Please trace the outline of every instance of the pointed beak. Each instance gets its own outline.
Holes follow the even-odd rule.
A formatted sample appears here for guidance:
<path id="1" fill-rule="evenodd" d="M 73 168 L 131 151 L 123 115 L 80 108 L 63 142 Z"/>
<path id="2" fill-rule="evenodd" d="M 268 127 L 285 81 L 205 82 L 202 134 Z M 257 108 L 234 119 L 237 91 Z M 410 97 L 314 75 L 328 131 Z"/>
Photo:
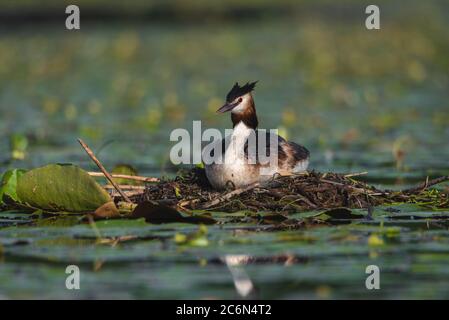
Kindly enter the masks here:
<path id="1" fill-rule="evenodd" d="M 233 102 L 229 103 L 228 102 L 216 111 L 218 112 L 216 113 L 223 113 L 227 112 L 231 110 L 238 105 L 238 102 L 232 103 Z"/>

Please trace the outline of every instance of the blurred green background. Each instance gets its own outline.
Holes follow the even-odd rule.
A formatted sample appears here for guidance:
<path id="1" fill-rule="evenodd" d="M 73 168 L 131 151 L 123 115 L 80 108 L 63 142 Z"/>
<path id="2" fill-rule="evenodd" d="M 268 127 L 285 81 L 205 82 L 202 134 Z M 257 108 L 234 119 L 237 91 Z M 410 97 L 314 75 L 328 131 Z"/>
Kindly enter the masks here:
<path id="1" fill-rule="evenodd" d="M 404 177 L 423 176 L 447 168 L 449 125 L 448 103 L 449 39 L 447 1 L 407 1 L 381 1 L 381 31 L 369 31 L 364 27 L 366 2 L 360 1 L 280 1 L 219 2 L 203 1 L 138 1 L 127 3 L 116 1 L 80 1 L 81 31 L 65 30 L 65 4 L 58 1 L 24 2 L 4 1 L 2 14 L 10 19 L 3 20 L 0 36 L 0 131 L 2 138 L 0 157 L 8 158 L 8 136 L 14 133 L 26 134 L 30 141 L 30 154 L 22 165 L 29 167 L 57 160 L 90 164 L 74 139 L 82 136 L 107 164 L 122 162 L 135 164 L 143 174 L 164 174 L 170 165 L 168 158 L 169 132 L 178 126 L 190 129 L 192 120 L 203 120 L 203 127 L 230 128 L 230 119 L 214 113 L 235 81 L 260 80 L 255 95 L 261 127 L 278 128 L 290 139 L 301 143 L 312 149 L 312 167 L 324 170 L 353 170 L 368 169 L 377 178 L 379 173 L 393 175 L 399 153 Z M 26 11 L 27 20 L 19 15 Z"/>
<path id="2" fill-rule="evenodd" d="M 273 1 L 99 1 L 21 1 L 3 0 L 0 9 L 0 173 L 10 167 L 30 168 L 53 162 L 72 162 L 88 169 L 96 169 L 75 140 L 80 136 L 90 145 L 108 169 L 119 163 L 130 163 L 143 175 L 173 175 L 176 170 L 169 162 L 169 133 L 176 128 L 192 128 L 192 120 L 203 120 L 203 127 L 230 128 L 230 117 L 215 114 L 234 82 L 259 81 L 254 94 L 261 128 L 278 128 L 285 137 L 309 147 L 312 155 L 311 168 L 324 171 L 353 172 L 369 171 L 363 179 L 382 188 L 403 188 L 426 178 L 449 174 L 449 1 L 375 1 L 381 10 L 381 30 L 368 31 L 364 26 L 367 1 Z M 123 297 L 235 298 L 232 282 L 222 265 L 212 263 L 199 269 L 202 260 L 213 261 L 218 255 L 231 252 L 251 253 L 257 256 L 295 253 L 310 260 L 309 264 L 286 268 L 281 264 L 255 264 L 248 267 L 248 272 L 261 289 L 260 297 L 285 298 L 373 297 L 364 287 L 364 266 L 374 260 L 387 269 L 386 288 L 375 297 L 448 297 L 447 255 L 447 225 L 440 231 L 421 233 L 426 224 L 411 225 L 398 221 L 394 226 L 408 227 L 397 246 L 387 247 L 385 256 L 365 246 L 370 231 L 380 231 L 373 225 L 323 228 L 310 231 L 317 243 L 298 237 L 298 233 L 237 233 L 238 226 L 211 229 L 213 246 L 205 249 L 163 251 L 159 242 L 137 242 L 127 247 L 108 248 L 86 245 L 80 237 L 88 227 L 38 229 L 6 229 L 0 236 L 5 247 L 14 243 L 14 237 L 36 241 L 30 246 L 11 247 L 9 263 L 1 265 L 0 297 L 41 297 L 43 282 L 51 288 L 42 297 Z M 89 266 L 108 261 L 102 273 L 93 271 L 87 274 L 89 290 L 74 294 L 58 286 L 64 271 L 59 264 L 74 260 Z M 171 227 L 141 226 L 103 224 L 102 233 L 145 232 L 172 236 L 177 231 Z M 81 31 L 65 30 L 66 4 L 79 4 L 81 12 Z M 28 142 L 24 158 L 10 161 L 14 150 L 19 159 L 24 136 Z M 70 238 L 58 243 L 61 236 Z"/>

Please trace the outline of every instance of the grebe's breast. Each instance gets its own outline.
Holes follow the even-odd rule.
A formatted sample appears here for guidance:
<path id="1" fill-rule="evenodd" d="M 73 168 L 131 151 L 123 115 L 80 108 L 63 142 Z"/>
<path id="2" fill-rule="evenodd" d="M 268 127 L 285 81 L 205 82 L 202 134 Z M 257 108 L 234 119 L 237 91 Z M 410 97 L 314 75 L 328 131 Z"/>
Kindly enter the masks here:
<path id="1" fill-rule="evenodd" d="M 213 187 L 217 189 L 223 189 L 228 186 L 236 188 L 250 184 L 259 180 L 259 174 L 257 164 L 252 164 L 248 163 L 247 154 L 245 154 L 245 145 L 253 130 L 249 128 L 242 122 L 234 127 L 233 133 L 227 136 L 223 139 L 210 146 L 212 148 L 203 149 L 203 162 L 206 162 L 205 165 L 206 176 Z M 215 159 L 213 163 L 208 164 L 205 160 L 206 154 L 212 151 L 211 156 Z M 221 151 L 221 155 L 214 154 L 217 150 Z"/>
<path id="2" fill-rule="evenodd" d="M 221 146 L 213 150 L 222 150 L 222 161 L 218 161 L 210 164 L 205 163 L 205 170 L 209 181 L 214 188 L 219 189 L 223 189 L 230 185 L 237 188 L 246 186 L 255 182 L 261 182 L 269 180 L 276 174 L 287 175 L 302 172 L 307 169 L 309 162 L 309 151 L 304 147 L 293 142 L 289 142 L 277 135 L 269 132 L 262 133 L 247 127 L 242 121 L 234 129 L 233 133 L 215 144 L 221 144 Z M 263 143 L 259 143 L 260 136 L 266 139 Z M 206 152 L 210 152 L 211 148 L 203 151 L 203 160 Z"/>

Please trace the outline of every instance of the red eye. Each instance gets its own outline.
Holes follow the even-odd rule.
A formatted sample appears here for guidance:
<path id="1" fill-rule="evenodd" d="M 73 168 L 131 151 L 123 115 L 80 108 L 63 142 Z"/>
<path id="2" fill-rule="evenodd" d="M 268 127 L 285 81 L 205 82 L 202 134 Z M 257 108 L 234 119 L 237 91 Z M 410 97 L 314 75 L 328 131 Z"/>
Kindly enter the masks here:
<path id="1" fill-rule="evenodd" d="M 240 97 L 238 100 L 239 103 L 242 102 L 242 98 Z"/>

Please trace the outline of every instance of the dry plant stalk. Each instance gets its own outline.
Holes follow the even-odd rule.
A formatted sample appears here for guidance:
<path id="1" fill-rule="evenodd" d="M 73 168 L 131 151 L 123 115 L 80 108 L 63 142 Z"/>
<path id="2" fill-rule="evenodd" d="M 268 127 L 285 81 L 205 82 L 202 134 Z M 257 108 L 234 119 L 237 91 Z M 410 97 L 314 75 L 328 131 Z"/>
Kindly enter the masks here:
<path id="1" fill-rule="evenodd" d="M 110 176 L 114 178 L 118 178 L 123 179 L 136 181 L 143 182 L 159 182 L 160 180 L 159 178 L 151 177 L 135 176 L 131 175 L 119 174 L 110 174 Z M 95 177 L 105 177 L 104 173 L 102 172 L 88 172 L 89 175 Z"/>
<path id="2" fill-rule="evenodd" d="M 96 157 L 90 148 L 85 144 L 83 140 L 79 139 L 78 140 L 78 141 L 88 155 L 98 167 L 113 186 L 126 202 L 132 203 L 132 202 L 128 196 L 124 193 L 118 185 L 118 184 L 114 182 L 112 177 L 101 163 Z"/>

